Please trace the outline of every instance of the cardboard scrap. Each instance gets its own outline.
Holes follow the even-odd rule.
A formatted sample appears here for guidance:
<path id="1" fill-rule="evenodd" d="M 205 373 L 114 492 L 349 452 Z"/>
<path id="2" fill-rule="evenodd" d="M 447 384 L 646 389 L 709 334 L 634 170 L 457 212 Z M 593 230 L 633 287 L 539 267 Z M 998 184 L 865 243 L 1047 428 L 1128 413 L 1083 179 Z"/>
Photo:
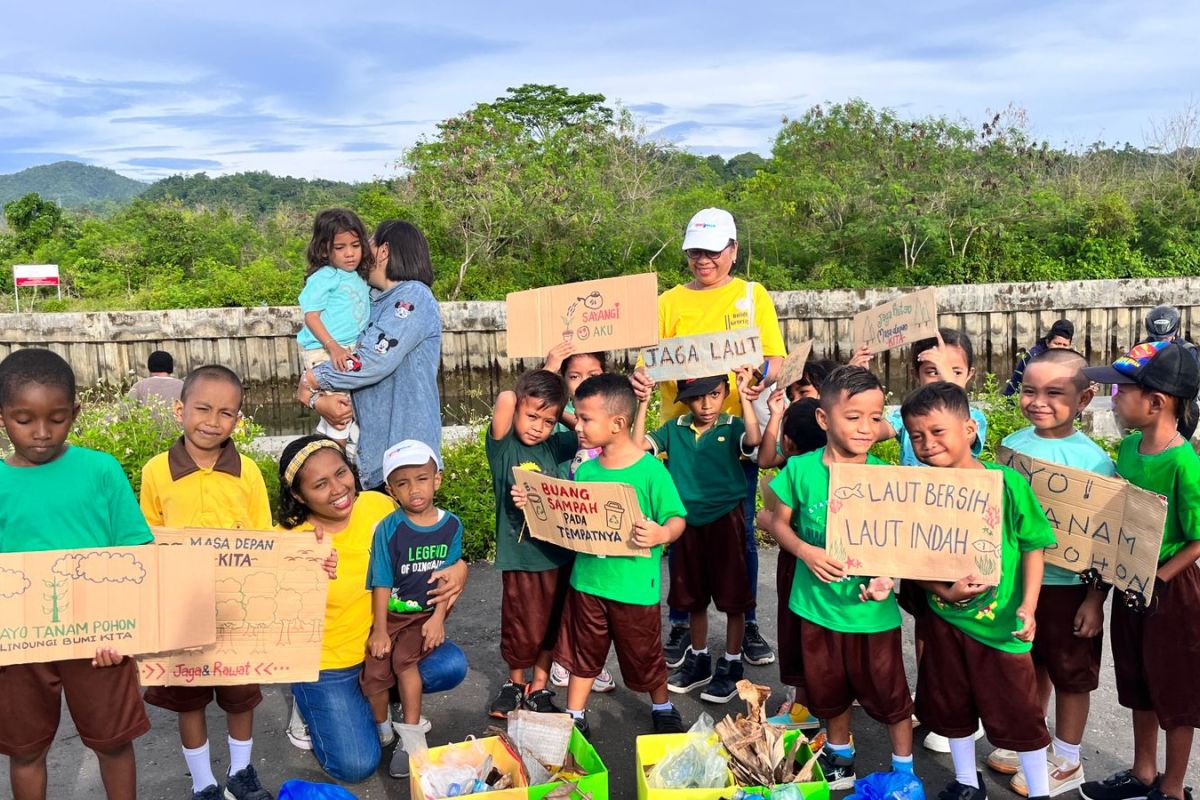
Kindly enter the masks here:
<path id="1" fill-rule="evenodd" d="M 533 537 L 578 552 L 607 556 L 628 556 L 649 557 L 649 550 L 634 546 L 630 541 L 635 523 L 644 519 L 635 490 L 627 484 L 571 481 L 553 478 L 514 466 L 513 473 L 515 482 L 527 492 L 528 502 L 524 509 L 524 516 L 530 533 Z"/>
<path id="2" fill-rule="evenodd" d="M 642 351 L 645 373 L 656 381 L 671 381 L 729 374 L 741 366 L 760 367 L 764 360 L 760 331 L 756 326 L 694 336 L 664 339 Z"/>
<path id="3" fill-rule="evenodd" d="M 804 368 L 812 351 L 813 343 L 810 339 L 800 343 L 791 349 L 774 381 L 777 389 L 783 389 L 802 379 L 804 375 Z"/>
<path id="4" fill-rule="evenodd" d="M 657 277 L 655 273 L 641 274 L 552 286 L 508 294 L 506 298 L 507 321 L 507 354 L 509 358 L 536 357 L 545 356 L 552 347 L 564 341 L 575 341 L 580 352 L 594 352 L 643 347 L 658 342 L 657 293 Z"/>
<path id="5" fill-rule="evenodd" d="M 852 340 L 855 349 L 865 344 L 873 354 L 903 346 L 922 339 L 935 337 L 937 333 L 936 289 L 930 287 L 903 296 L 895 300 L 856 314 L 852 321 Z"/>

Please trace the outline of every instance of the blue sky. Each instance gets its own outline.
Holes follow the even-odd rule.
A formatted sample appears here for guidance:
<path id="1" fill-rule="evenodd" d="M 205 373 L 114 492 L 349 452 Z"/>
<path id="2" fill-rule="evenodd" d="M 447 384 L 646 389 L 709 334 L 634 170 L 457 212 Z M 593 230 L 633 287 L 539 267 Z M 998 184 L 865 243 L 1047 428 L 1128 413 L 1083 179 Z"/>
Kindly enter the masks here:
<path id="1" fill-rule="evenodd" d="M 1146 145 L 1159 123 L 1198 101 L 1200 3 L 1143 2 L 853 2 L 726 3 L 610 0 L 603 4 L 549 2 L 343 3 L 146 0 L 17 3 L 5 10 L 6 43 L 0 50 L 0 174 L 64 158 L 102 165 L 143 180 L 203 169 L 212 175 L 261 168 L 278 174 L 358 180 L 395 174 L 395 159 L 436 122 L 529 81 L 602 94 L 634 111 L 650 135 L 700 153 L 768 152 L 783 115 L 797 115 L 814 103 L 859 97 L 909 116 L 943 114 L 976 122 L 1011 103 L 1027 110 L 1032 133 L 1054 144 L 1081 147 L 1099 139 Z"/>

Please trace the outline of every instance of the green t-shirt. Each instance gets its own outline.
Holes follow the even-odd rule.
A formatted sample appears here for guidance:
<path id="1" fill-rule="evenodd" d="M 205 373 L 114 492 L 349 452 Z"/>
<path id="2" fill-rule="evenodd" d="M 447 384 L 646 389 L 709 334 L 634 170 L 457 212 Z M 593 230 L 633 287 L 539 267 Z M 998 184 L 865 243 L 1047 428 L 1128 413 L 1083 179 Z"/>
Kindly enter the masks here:
<path id="1" fill-rule="evenodd" d="M 698 436 L 693 426 L 693 417 L 690 413 L 666 423 L 648 435 L 657 453 L 667 455 L 666 466 L 688 510 L 687 524 L 695 526 L 708 524 L 729 513 L 746 498 L 745 476 L 741 466 L 742 444 L 745 433 L 745 423 L 741 418 L 723 413 L 706 432 Z"/>
<path id="2" fill-rule="evenodd" d="M 860 576 L 850 576 L 834 583 L 825 583 L 818 578 L 802 563 L 798 563 L 789 598 L 789 609 L 804 619 L 831 630 L 844 633 L 875 633 L 898 628 L 901 623 L 900 611 L 894 595 L 881 602 L 863 602 L 859 596 L 860 587 L 870 579 Z M 791 523 L 798 536 L 806 543 L 824 548 L 826 540 L 827 507 L 830 472 L 824 461 L 825 447 L 791 458 L 769 486 L 782 503 L 793 509 Z M 867 464 L 881 465 L 885 463 L 869 454 Z"/>
<path id="3" fill-rule="evenodd" d="M 546 441 L 533 446 L 527 446 L 518 439 L 514 431 L 510 430 L 501 440 L 494 440 L 488 431 L 485 438 L 485 450 L 491 474 L 495 501 L 496 533 L 496 553 L 495 566 L 501 570 L 540 572 L 570 563 L 573 553 L 550 543 L 532 538 L 525 529 L 524 513 L 513 504 L 511 493 L 513 484 L 512 467 L 521 467 L 553 477 L 561 477 L 560 464 L 573 458 L 578 445 L 576 435 L 572 432 L 553 433 Z"/>
<path id="4" fill-rule="evenodd" d="M 991 588 L 962 605 L 949 605 L 933 594 L 929 594 L 931 606 L 942 618 L 981 643 L 1002 651 L 1017 653 L 1028 652 L 1033 644 L 1018 640 L 1012 634 L 1021 628 L 1016 613 L 1025 595 L 1021 562 L 1023 553 L 1045 548 L 1056 542 L 1051 526 L 1029 484 L 1016 470 L 988 462 L 981 462 L 986 469 L 1001 469 L 1004 478 L 1003 515 L 1001 546 L 1002 556 L 999 586 Z"/>
<path id="5" fill-rule="evenodd" d="M 599 556 L 583 553 L 577 554 L 571 576 L 571 586 L 577 591 L 633 605 L 656 605 L 661 600 L 661 559 L 663 546 L 651 547 L 650 557 L 620 556 Z M 686 509 L 665 466 L 650 454 L 646 454 L 634 464 L 622 469 L 607 469 L 597 460 L 586 461 L 577 469 L 576 480 L 582 482 L 607 482 L 628 484 L 636 490 L 641 510 L 645 517 L 661 525 L 674 517 L 686 517 Z"/>
<path id="6" fill-rule="evenodd" d="M 1139 431 L 1123 439 L 1118 452 L 1117 473 L 1133 485 L 1158 494 L 1167 500 L 1168 510 L 1159 559 L 1160 563 L 1171 558 L 1190 541 L 1200 539 L 1200 459 L 1189 442 L 1170 448 L 1156 455 L 1143 455 L 1137 451 L 1143 437 Z"/>
<path id="7" fill-rule="evenodd" d="M 118 462 L 110 454 L 71 445 L 60 457 L 44 465 L 33 467 L 14 467 L 0 463 L 0 552 L 9 553 L 66 549 L 144 545 L 152 541 L 151 533 L 126 476 Z"/>

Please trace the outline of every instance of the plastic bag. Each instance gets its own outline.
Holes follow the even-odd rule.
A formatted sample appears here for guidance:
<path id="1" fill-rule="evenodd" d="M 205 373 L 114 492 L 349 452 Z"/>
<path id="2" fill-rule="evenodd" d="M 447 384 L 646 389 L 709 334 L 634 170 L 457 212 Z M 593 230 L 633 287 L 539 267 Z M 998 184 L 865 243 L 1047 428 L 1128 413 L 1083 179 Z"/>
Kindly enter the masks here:
<path id="1" fill-rule="evenodd" d="M 338 785 L 322 783 L 316 783 L 294 779 L 283 782 L 278 795 L 278 800 L 355 800 L 355 796 L 348 790 Z"/>
<path id="2" fill-rule="evenodd" d="M 727 785 L 727 760 L 721 753 L 719 741 L 715 735 L 713 720 L 708 714 L 702 714 L 688 732 L 686 744 L 678 750 L 668 753 L 651 771 L 647 778 L 647 784 L 650 788 L 669 789 L 723 788 Z"/>
<path id="3" fill-rule="evenodd" d="M 898 771 L 873 773 L 857 780 L 854 789 L 854 793 L 846 800 L 926 800 L 921 780 L 911 773 Z"/>

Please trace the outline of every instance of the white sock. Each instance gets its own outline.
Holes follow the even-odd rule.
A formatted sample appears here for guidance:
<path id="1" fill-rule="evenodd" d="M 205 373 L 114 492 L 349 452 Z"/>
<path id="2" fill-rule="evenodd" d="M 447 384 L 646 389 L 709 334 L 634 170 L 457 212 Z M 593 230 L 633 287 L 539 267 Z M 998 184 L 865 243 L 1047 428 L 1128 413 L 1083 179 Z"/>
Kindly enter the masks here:
<path id="1" fill-rule="evenodd" d="M 1047 748 L 1043 747 L 1038 750 L 1018 753 L 1021 767 L 1025 775 L 1029 798 L 1045 797 L 1049 796 L 1049 780 L 1047 760 Z"/>
<path id="2" fill-rule="evenodd" d="M 726 652 L 723 656 L 724 659 L 731 662 L 737 662 L 742 660 L 741 653 L 732 653 Z"/>
<path id="3" fill-rule="evenodd" d="M 385 734 L 392 729 L 391 722 L 389 721 L 385 721 L 377 723 L 377 728 L 379 732 Z"/>
<path id="4" fill-rule="evenodd" d="M 963 785 L 979 789 L 975 741 L 972 735 L 964 737 L 956 738 L 948 738 L 954 769 L 956 781 Z"/>
<path id="5" fill-rule="evenodd" d="M 692 652 L 697 655 L 703 655 L 708 654 L 708 649 L 707 647 L 700 649 L 691 648 Z"/>
<path id="6" fill-rule="evenodd" d="M 572 716 L 573 719 L 582 719 L 584 715 L 584 710 L 576 710 L 566 709 L 566 713 Z"/>
<path id="7" fill-rule="evenodd" d="M 1079 764 L 1080 760 L 1080 754 L 1081 744 L 1069 744 L 1054 736 L 1053 741 L 1053 746 L 1055 753 L 1067 763 L 1071 765 Z"/>
<path id="8" fill-rule="evenodd" d="M 230 752 L 230 762 L 229 773 L 231 776 L 244 769 L 250 764 L 253 739 L 242 741 L 229 737 L 228 741 Z"/>
<path id="9" fill-rule="evenodd" d="M 188 770 L 192 777 L 193 785 L 193 792 L 199 792 L 206 788 L 218 784 L 211 766 L 209 743 L 206 741 L 201 747 L 190 749 L 183 746 L 182 751 Z"/>

